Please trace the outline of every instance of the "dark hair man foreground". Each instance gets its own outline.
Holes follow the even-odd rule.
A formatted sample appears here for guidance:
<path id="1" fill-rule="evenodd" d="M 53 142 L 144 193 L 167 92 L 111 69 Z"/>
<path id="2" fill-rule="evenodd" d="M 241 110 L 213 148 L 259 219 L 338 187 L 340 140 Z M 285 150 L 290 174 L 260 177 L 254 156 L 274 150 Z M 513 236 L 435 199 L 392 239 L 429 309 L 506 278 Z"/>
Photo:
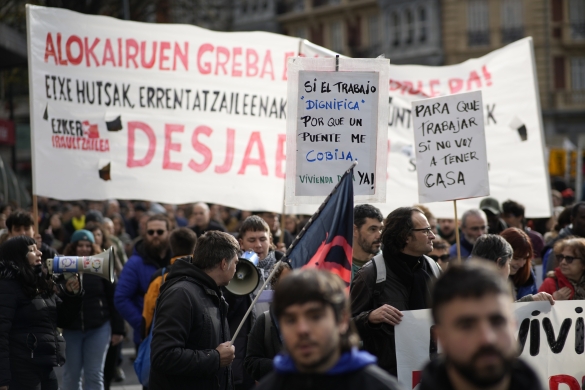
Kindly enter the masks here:
<path id="1" fill-rule="evenodd" d="M 227 305 L 223 297 L 220 287 L 227 285 L 234 275 L 238 259 L 239 245 L 235 238 L 225 232 L 209 231 L 199 238 L 196 245 L 192 263 L 179 259 L 175 262 L 162 287 L 156 308 L 156 315 L 151 346 L 151 356 L 150 389 L 216 389 L 223 390 L 232 389 L 230 365 L 234 358 L 235 348 L 229 345 L 230 334 L 227 319 Z"/>
<path id="2" fill-rule="evenodd" d="M 518 353 L 518 344 L 514 336 L 516 327 L 512 307 L 511 291 L 507 280 L 501 277 L 493 264 L 471 260 L 461 265 L 452 265 L 438 280 L 433 291 L 432 313 L 435 324 L 435 333 L 443 350 L 442 356 L 425 367 L 422 377 L 421 390 L 474 390 L 478 389 L 503 390 L 543 389 L 536 375 L 526 364 L 516 357 Z"/>
<path id="3" fill-rule="evenodd" d="M 339 277 L 326 271 L 310 270 L 296 270 L 278 283 L 274 295 L 273 307 L 280 326 L 286 353 L 277 355 L 274 361 L 274 371 L 263 379 L 257 389 L 317 389 L 322 390 L 367 389 L 371 390 L 386 389 L 401 389 L 396 380 L 374 364 L 377 358 L 364 351 L 357 351 L 357 334 L 350 328 L 350 315 L 349 302 L 345 293 L 345 285 Z"/>

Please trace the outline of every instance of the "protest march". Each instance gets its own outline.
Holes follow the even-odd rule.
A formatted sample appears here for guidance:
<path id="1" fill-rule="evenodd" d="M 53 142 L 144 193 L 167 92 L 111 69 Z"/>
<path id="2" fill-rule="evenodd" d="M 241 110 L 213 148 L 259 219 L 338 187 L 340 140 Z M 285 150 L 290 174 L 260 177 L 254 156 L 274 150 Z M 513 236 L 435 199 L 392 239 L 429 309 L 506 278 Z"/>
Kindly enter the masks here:
<path id="1" fill-rule="evenodd" d="M 551 183 L 533 40 L 529 35 L 457 64 L 438 66 L 393 63 L 393 57 L 352 58 L 300 37 L 261 31 L 225 31 L 186 24 L 140 22 L 26 3 L 26 43 L 30 120 L 31 208 L 3 199 L 0 203 L 0 390 L 33 389 L 341 389 L 585 389 L 585 201 L 575 197 L 570 182 Z"/>

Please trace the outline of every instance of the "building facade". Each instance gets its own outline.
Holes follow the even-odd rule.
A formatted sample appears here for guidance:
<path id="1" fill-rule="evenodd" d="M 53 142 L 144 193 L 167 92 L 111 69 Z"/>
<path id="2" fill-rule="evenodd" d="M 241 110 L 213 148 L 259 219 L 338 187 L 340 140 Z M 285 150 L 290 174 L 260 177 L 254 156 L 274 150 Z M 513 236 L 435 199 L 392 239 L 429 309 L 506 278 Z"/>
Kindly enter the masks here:
<path id="1" fill-rule="evenodd" d="M 486 54 L 518 39 L 528 36 L 533 37 L 537 75 L 544 123 L 545 135 L 548 143 L 560 135 L 576 141 L 578 135 L 585 132 L 585 0 L 442 0 L 442 15 L 445 64 L 454 64 Z"/>

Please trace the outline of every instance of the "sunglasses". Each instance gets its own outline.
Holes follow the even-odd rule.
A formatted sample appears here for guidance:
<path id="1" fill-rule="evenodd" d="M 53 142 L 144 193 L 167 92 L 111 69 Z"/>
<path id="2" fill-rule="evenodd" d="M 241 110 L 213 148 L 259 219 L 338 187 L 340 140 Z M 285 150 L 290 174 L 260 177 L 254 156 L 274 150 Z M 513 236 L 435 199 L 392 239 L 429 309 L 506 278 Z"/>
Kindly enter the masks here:
<path id="1" fill-rule="evenodd" d="M 563 259 L 565 260 L 567 264 L 571 264 L 575 259 L 579 259 L 579 258 L 572 256 L 565 256 L 561 254 L 557 254 L 556 256 L 555 254 L 556 260 L 557 260 L 559 264 L 563 261 Z"/>
<path id="2" fill-rule="evenodd" d="M 166 231 L 162 229 L 154 230 L 150 229 L 152 230 L 147 230 L 147 234 L 150 236 L 152 236 L 156 233 L 158 236 L 162 236 L 165 232 Z"/>
<path id="3" fill-rule="evenodd" d="M 448 262 L 450 258 L 451 257 L 447 254 L 439 256 L 433 255 L 429 255 L 429 257 L 433 259 L 435 261 L 441 260 L 441 262 Z"/>

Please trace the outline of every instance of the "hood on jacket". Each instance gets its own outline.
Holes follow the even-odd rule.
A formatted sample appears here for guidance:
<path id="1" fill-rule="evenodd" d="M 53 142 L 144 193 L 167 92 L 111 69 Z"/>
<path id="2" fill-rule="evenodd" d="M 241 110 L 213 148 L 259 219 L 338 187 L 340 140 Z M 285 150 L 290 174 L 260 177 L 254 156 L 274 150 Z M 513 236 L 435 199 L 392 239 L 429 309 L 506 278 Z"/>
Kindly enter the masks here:
<path id="1" fill-rule="evenodd" d="M 342 354 L 336 364 L 329 370 L 324 375 L 338 375 L 344 373 L 353 372 L 375 363 L 377 362 L 377 358 L 366 351 L 361 351 L 356 348 L 352 348 L 351 352 L 346 352 Z M 274 367 L 277 372 L 282 374 L 289 373 L 297 373 L 299 372 L 294 363 L 293 359 L 289 355 L 279 354 L 274 358 Z"/>
<path id="2" fill-rule="evenodd" d="M 184 258 L 180 258 L 175 261 L 171 269 L 168 273 L 164 284 L 161 286 L 170 285 L 173 280 L 185 277 L 193 279 L 204 287 L 212 290 L 216 293 L 218 297 L 222 296 L 220 288 L 217 285 L 215 281 L 200 268 L 189 262 Z"/>

